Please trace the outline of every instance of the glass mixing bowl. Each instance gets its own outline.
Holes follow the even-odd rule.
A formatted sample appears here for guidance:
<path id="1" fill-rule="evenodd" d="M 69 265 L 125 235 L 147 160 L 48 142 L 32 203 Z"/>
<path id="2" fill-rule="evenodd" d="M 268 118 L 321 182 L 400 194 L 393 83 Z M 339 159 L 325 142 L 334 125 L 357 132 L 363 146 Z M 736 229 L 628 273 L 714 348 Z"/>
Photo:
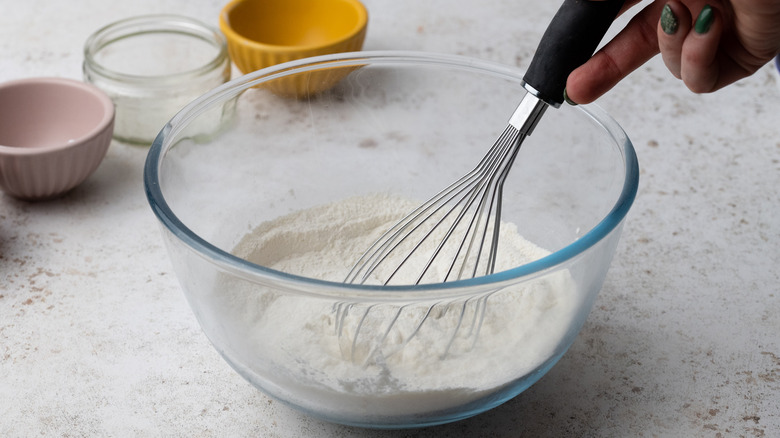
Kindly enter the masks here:
<path id="1" fill-rule="evenodd" d="M 602 285 L 638 184 L 638 166 L 632 144 L 618 124 L 597 106 L 551 108 L 522 147 L 504 188 L 503 221 L 515 224 L 519 234 L 545 251 L 489 276 L 447 283 L 415 286 L 367 286 L 342 284 L 339 280 L 326 280 L 272 267 L 272 262 L 308 248 L 334 258 L 334 246 L 349 238 L 350 226 L 341 226 L 345 216 L 309 215 L 310 224 L 327 224 L 321 230 L 288 231 L 287 239 L 278 238 L 272 221 L 296 212 L 359 196 L 352 216 L 368 214 L 383 203 L 359 201 L 384 193 L 419 202 L 426 199 L 475 166 L 500 133 L 524 93 L 519 69 L 470 58 L 403 52 L 363 52 L 310 58 L 270 67 L 233 80 L 190 103 L 165 126 L 152 145 L 145 168 L 144 185 L 182 288 L 205 334 L 228 363 L 249 382 L 267 394 L 309 414 L 333 422 L 375 428 L 417 427 L 451 422 L 486 411 L 516 396 L 543 376 L 567 350 L 581 328 Z M 278 81 L 310 82 L 313 91 L 321 89 L 316 82 L 324 77 L 343 77 L 334 88 L 296 97 L 274 92 Z M 266 243 L 247 252 L 239 249 L 249 232 Z M 204 134 L 201 123 L 222 128 Z M 214 118 L 230 118 L 225 123 L 213 124 Z"/>

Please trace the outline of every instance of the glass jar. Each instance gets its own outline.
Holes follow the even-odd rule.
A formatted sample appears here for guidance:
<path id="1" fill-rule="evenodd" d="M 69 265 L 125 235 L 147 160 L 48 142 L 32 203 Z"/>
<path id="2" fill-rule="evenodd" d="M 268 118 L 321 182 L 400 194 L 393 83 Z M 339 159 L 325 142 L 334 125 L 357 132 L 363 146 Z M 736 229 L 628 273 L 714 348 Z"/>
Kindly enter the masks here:
<path id="1" fill-rule="evenodd" d="M 108 25 L 98 30 L 87 39 L 84 49 L 83 73 L 85 81 L 94 84 L 110 96 L 116 107 L 114 138 L 124 142 L 150 145 L 158 133 L 173 116 L 188 103 L 206 92 L 230 79 L 230 62 L 224 36 L 219 32 L 194 19 L 173 15 L 148 15 L 129 18 Z M 213 130 L 217 128 L 226 114 L 220 114 L 202 129 Z"/>

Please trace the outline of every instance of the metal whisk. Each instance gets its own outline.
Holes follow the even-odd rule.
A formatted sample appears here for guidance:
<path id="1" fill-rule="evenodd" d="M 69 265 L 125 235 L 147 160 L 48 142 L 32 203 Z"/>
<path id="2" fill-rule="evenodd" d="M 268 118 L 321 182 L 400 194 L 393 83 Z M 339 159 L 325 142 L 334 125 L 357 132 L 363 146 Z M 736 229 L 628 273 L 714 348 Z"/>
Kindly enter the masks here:
<path id="1" fill-rule="evenodd" d="M 510 118 L 505 130 L 474 169 L 415 209 L 385 233 L 363 254 L 345 279 L 347 283 L 412 284 L 445 282 L 491 274 L 495 268 L 500 235 L 503 186 L 524 139 L 531 134 L 548 107 L 559 107 L 564 99 L 564 88 L 569 74 L 591 56 L 623 5 L 624 0 L 589 1 L 585 0 L 565 0 L 544 34 L 522 82 L 527 92 Z M 346 332 L 350 344 L 346 347 L 353 359 L 368 360 L 391 334 L 402 339 L 401 346 L 417 335 L 427 320 L 456 314 L 457 322 L 455 331 L 445 343 L 444 356 L 456 339 L 467 338 L 474 342 L 482 322 L 488 295 L 455 303 L 434 303 L 422 311 L 403 307 L 379 311 L 373 306 L 363 306 L 358 310 L 350 303 L 342 303 L 336 307 L 336 329 L 340 339 Z M 410 327 L 404 330 L 398 328 L 401 318 L 412 319 Z M 467 313 L 471 321 L 462 321 Z M 348 318 L 353 326 L 347 327 Z"/>
<path id="2" fill-rule="evenodd" d="M 407 279 L 414 275 L 414 284 L 425 282 L 444 282 L 490 274 L 494 271 L 499 238 L 503 184 L 507 177 L 525 136 L 529 135 L 549 104 L 528 93 L 521 102 L 503 133 L 474 169 L 418 207 L 391 228 L 364 253 L 346 278 L 347 283 L 364 283 L 379 272 L 382 284 L 388 284 L 402 272 Z"/>
<path id="3" fill-rule="evenodd" d="M 548 106 L 559 107 L 563 101 L 565 84 L 569 73 L 588 59 L 594 51 L 622 6 L 623 0 L 592 1 L 580 0 L 565 0 L 547 29 L 523 80 L 523 86 L 527 91 L 511 118 L 505 130 L 474 169 L 421 205 L 392 227 L 364 253 L 347 276 L 344 282 L 361 284 L 371 281 L 387 285 L 404 272 L 404 278 L 415 278 L 412 284 L 446 282 L 490 274 L 494 271 L 499 241 L 503 185 L 525 137 L 531 134 Z"/>

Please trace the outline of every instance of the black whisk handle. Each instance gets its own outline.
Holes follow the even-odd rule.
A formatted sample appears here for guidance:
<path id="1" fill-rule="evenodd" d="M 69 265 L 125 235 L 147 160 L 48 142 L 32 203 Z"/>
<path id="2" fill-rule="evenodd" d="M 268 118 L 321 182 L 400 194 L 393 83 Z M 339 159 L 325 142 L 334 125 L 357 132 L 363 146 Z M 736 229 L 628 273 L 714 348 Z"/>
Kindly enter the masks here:
<path id="1" fill-rule="evenodd" d="M 540 99 L 556 107 L 562 103 L 567 78 L 572 71 L 587 61 L 593 54 L 622 7 L 624 0 L 591 1 L 587 0 L 565 0 L 546 30 L 528 69 L 524 77 L 524 81 Z"/>

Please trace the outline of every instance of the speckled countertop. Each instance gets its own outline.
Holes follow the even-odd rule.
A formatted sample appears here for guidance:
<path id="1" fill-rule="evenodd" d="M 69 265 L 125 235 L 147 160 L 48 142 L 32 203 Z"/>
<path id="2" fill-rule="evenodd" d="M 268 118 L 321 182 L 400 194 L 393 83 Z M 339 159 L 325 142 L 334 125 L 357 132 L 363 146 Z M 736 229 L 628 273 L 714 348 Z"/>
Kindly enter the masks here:
<path id="1" fill-rule="evenodd" d="M 204 338 L 179 288 L 142 189 L 142 166 L 147 149 L 114 142 L 97 172 L 66 197 L 45 203 L 25 203 L 0 194 L 0 436 L 259 436 L 263 437 L 684 436 L 780 436 L 780 145 L 780 75 L 770 66 L 718 94 L 698 96 L 689 93 L 654 59 L 599 101 L 623 126 L 636 145 L 642 170 L 639 192 L 603 290 L 579 338 L 558 365 L 532 388 L 499 408 L 469 420 L 430 429 L 392 432 L 347 428 L 310 419 L 262 395 L 232 371 Z M 365 0 L 371 19 L 365 49 L 409 49 L 462 54 L 524 67 L 557 3 L 526 0 Z M 144 0 L 117 2 L 90 0 L 8 2 L 0 15 L 0 80 L 37 76 L 81 77 L 81 46 L 90 33 L 111 21 L 139 14 L 174 11 L 215 25 L 222 1 Z"/>

